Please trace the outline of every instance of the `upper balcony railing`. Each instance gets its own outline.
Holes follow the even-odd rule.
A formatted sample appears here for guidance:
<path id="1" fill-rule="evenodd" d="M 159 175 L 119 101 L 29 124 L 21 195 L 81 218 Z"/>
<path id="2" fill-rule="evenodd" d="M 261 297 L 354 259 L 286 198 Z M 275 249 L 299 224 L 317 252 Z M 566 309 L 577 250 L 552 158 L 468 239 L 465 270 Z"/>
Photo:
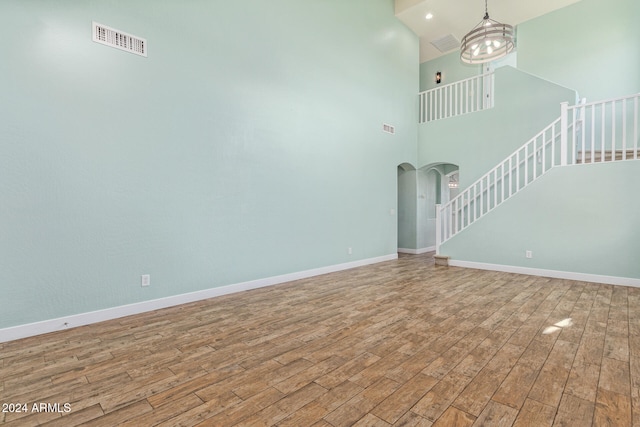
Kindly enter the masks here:
<path id="1" fill-rule="evenodd" d="M 470 113 L 494 107 L 494 72 L 489 73 L 470 78 L 432 89 L 419 93 L 419 123 L 423 123 Z"/>
<path id="2" fill-rule="evenodd" d="M 574 106 L 562 105 L 562 117 L 569 125 L 573 125 L 572 130 L 567 135 L 569 149 L 566 154 L 567 158 L 567 164 L 582 163 L 595 163 L 609 161 L 639 159 L 639 146 L 640 132 L 639 125 L 640 107 L 640 93 L 635 95 L 588 103 L 582 103 Z"/>

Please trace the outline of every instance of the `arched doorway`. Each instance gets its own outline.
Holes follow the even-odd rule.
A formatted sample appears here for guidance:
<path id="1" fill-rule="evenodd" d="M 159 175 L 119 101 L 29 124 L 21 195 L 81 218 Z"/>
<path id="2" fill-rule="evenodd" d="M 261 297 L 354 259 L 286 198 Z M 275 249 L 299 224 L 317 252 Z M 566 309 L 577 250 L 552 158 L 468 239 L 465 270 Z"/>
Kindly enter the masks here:
<path id="1" fill-rule="evenodd" d="M 413 253 L 416 248 L 416 194 L 417 190 L 416 169 L 410 163 L 403 163 L 397 167 L 397 244 L 398 252 Z"/>
<path id="2" fill-rule="evenodd" d="M 417 233 L 416 242 L 419 249 L 419 253 L 429 251 L 435 250 L 436 242 L 436 206 L 444 204 L 457 195 L 458 188 L 452 185 L 453 180 L 457 180 L 459 172 L 457 165 L 446 163 L 440 163 L 424 166 L 418 170 L 418 203 L 417 210 L 416 229 Z"/>
<path id="3" fill-rule="evenodd" d="M 455 185 L 459 176 L 458 166 L 450 163 L 442 163 L 430 164 L 418 169 L 407 163 L 403 163 L 397 167 L 398 201 L 397 211 L 398 231 L 398 252 L 404 253 L 419 254 L 435 250 L 436 240 L 436 205 L 446 203 L 457 195 L 458 189 Z"/>

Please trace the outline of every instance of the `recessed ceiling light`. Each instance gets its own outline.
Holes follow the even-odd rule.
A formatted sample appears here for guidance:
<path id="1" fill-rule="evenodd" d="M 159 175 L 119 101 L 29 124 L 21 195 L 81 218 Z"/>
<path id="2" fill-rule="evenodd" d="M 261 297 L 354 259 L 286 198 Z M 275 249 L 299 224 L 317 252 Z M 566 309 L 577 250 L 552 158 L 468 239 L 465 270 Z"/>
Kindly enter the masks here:
<path id="1" fill-rule="evenodd" d="M 431 13 L 427 13 L 425 17 L 428 21 L 429 20 L 433 18 L 433 14 Z"/>

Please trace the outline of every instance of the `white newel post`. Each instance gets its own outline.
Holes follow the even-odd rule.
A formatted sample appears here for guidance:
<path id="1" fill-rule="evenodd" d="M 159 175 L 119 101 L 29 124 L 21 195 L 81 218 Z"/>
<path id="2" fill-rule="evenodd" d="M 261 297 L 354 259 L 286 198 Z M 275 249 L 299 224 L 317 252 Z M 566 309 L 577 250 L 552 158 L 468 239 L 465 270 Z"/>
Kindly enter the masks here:
<path id="1" fill-rule="evenodd" d="M 441 212 L 440 208 L 441 206 L 440 204 L 436 204 L 436 255 L 440 254 L 439 250 L 441 242 L 442 222 Z"/>
<path id="2" fill-rule="evenodd" d="M 561 151 L 560 156 L 560 166 L 567 166 L 568 125 L 568 102 L 561 102 L 560 131 L 561 132 L 560 139 L 560 147 Z"/>

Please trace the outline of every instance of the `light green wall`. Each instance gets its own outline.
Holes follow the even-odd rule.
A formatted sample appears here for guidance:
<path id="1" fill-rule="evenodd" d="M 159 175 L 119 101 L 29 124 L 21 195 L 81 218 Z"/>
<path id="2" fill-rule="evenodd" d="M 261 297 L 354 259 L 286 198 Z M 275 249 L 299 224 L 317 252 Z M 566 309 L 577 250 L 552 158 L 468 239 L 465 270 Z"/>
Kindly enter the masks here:
<path id="1" fill-rule="evenodd" d="M 451 163 L 459 166 L 461 188 L 465 188 L 483 175 L 544 128 L 560 116 L 560 102 L 575 100 L 575 92 L 509 67 L 504 67 L 495 71 L 495 107 L 479 112 L 431 122 L 419 126 L 419 154 L 418 167 L 436 163 Z"/>
<path id="2" fill-rule="evenodd" d="M 482 65 L 471 65 L 465 64 L 460 61 L 460 53 L 456 51 L 425 62 L 420 64 L 420 91 L 432 89 L 438 86 L 435 82 L 435 75 L 439 70 L 442 74 L 442 79 L 440 86 L 449 84 L 482 74 Z"/>
<path id="3" fill-rule="evenodd" d="M 392 0 L 369 0 L 302 2 L 296 0 L 190 1 L 84 1 L 6 0 L 0 3 L 4 35 L 0 42 L 2 93 L 0 100 L 0 260 L 0 328 L 320 267 L 396 253 L 398 218 L 389 211 L 397 206 L 397 164 L 416 161 L 418 68 L 418 39 L 394 17 Z M 91 20 L 146 38 L 150 55 L 146 59 L 91 42 Z M 151 287 L 140 288 L 140 274 L 151 274 Z M 395 125 L 395 136 L 381 132 L 382 122 Z"/>
<path id="4" fill-rule="evenodd" d="M 615 0 L 604 2 L 600 0 L 582 0 L 577 3 L 518 25 L 518 68 L 568 87 L 576 89 L 581 97 L 585 97 L 590 101 L 594 101 L 627 95 L 640 92 L 640 50 L 638 44 L 640 37 L 640 3 L 636 0 Z"/>
<path id="5" fill-rule="evenodd" d="M 631 278 L 640 278 L 640 264 L 637 257 L 640 252 L 640 228 L 637 224 L 640 210 L 640 200 L 637 196 L 637 184 L 640 180 L 640 161 L 628 161 L 590 165 L 580 165 L 553 169 L 500 207 L 442 245 L 442 253 L 448 255 L 457 260 Z M 533 251 L 533 259 L 525 258 L 525 250 Z"/>

